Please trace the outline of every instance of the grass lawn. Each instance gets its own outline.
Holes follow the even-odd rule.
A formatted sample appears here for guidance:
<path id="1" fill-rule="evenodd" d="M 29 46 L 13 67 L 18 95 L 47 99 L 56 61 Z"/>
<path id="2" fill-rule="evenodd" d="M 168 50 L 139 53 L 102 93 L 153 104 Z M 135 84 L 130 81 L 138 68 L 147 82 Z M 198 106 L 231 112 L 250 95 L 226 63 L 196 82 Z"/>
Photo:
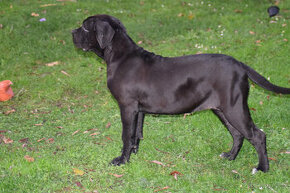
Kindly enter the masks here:
<path id="1" fill-rule="evenodd" d="M 285 87 L 290 87 L 290 49 L 289 45 L 290 37 L 290 5 L 288 0 L 279 0 L 280 15 L 269 19 L 267 9 L 271 4 L 269 0 L 218 0 L 214 1 L 202 0 L 195 1 L 185 0 L 62 0 L 0 0 L 0 81 L 8 79 L 12 81 L 15 96 L 12 100 L 0 103 L 0 192 L 6 193 L 13 192 L 147 192 L 290 192 L 289 177 L 290 100 L 288 96 L 277 95 L 251 84 L 251 93 L 248 101 L 254 121 L 267 135 L 267 141 L 270 169 L 268 173 L 260 172 L 251 176 L 251 169 L 257 165 L 257 153 L 251 144 L 246 141 L 236 161 L 227 161 L 218 156 L 231 148 L 232 140 L 229 133 L 211 111 L 199 112 L 189 116 L 166 116 L 146 115 L 144 127 L 144 137 L 138 155 L 131 155 L 131 163 L 118 167 L 110 166 L 109 162 L 121 152 L 121 124 L 118 106 L 106 87 L 106 64 L 94 54 L 75 49 L 70 32 L 81 24 L 87 16 L 103 13 L 113 15 L 122 21 L 132 39 L 148 50 L 164 56 L 176 56 L 200 53 L 221 53 L 230 55 L 252 67 L 276 84 Z"/>

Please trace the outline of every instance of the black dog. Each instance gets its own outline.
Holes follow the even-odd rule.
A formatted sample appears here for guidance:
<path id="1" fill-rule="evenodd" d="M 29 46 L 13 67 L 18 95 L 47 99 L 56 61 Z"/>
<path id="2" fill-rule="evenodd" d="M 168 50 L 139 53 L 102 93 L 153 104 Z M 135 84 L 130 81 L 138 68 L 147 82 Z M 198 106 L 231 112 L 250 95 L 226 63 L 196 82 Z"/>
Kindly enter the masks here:
<path id="1" fill-rule="evenodd" d="M 86 18 L 81 27 L 72 31 L 74 44 L 85 51 L 92 51 L 107 62 L 107 84 L 112 94 L 117 101 L 120 108 L 123 128 L 122 138 L 123 142 L 122 154 L 113 160 L 111 164 L 118 165 L 128 162 L 132 152 L 136 153 L 138 150 L 140 139 L 142 139 L 144 115 L 146 113 L 157 114 L 179 114 L 199 111 L 207 109 L 211 109 L 225 125 L 233 137 L 233 146 L 230 152 L 224 153 L 220 155 L 234 161 L 242 145 L 245 137 L 255 148 L 259 157 L 259 164 L 257 168 L 254 168 L 253 173 L 259 170 L 266 172 L 269 170 L 269 166 L 266 148 L 266 137 L 264 133 L 255 126 L 251 118 L 247 102 L 249 87 L 248 78 L 265 89 L 278 93 L 286 94 L 290 94 L 290 89 L 277 86 L 272 84 L 255 71 L 246 65 L 229 56 L 218 54 L 202 54 L 171 58 L 162 57 L 146 51 L 142 48 L 136 45 L 133 41 L 127 34 L 125 28 L 119 20 L 109 15 L 97 15 Z"/>

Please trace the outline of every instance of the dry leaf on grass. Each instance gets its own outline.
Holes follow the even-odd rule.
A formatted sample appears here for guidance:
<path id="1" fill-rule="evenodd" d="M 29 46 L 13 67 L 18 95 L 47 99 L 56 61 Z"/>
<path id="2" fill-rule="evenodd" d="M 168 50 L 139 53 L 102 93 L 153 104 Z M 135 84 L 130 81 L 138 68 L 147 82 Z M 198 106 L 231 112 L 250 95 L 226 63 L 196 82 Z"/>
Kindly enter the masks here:
<path id="1" fill-rule="evenodd" d="M 13 109 L 5 112 L 3 113 L 6 115 L 8 115 L 17 111 L 14 109 Z"/>
<path id="2" fill-rule="evenodd" d="M 250 34 L 253 35 L 256 33 L 253 31 L 249 31 Z"/>
<path id="3" fill-rule="evenodd" d="M 32 11 L 31 16 L 36 17 L 40 16 L 39 15 L 38 13 L 33 12 Z"/>
<path id="4" fill-rule="evenodd" d="M 163 166 L 164 168 L 165 166 L 166 165 L 161 162 L 154 160 L 150 162 Z"/>
<path id="5" fill-rule="evenodd" d="M 75 182 L 75 183 L 78 187 L 83 188 L 83 185 L 79 182 Z"/>
<path id="6" fill-rule="evenodd" d="M 277 161 L 277 159 L 270 157 L 267 158 L 270 160 Z"/>
<path id="7" fill-rule="evenodd" d="M 159 189 L 154 190 L 154 192 L 157 192 L 169 189 L 171 187 L 167 186 Z"/>
<path id="8" fill-rule="evenodd" d="M 188 16 L 189 21 L 190 20 L 194 18 L 196 16 L 192 13 L 191 12 Z"/>
<path id="9" fill-rule="evenodd" d="M 57 65 L 61 63 L 58 61 L 53 61 L 55 62 L 46 63 L 45 65 L 49 67 L 52 67 Z"/>
<path id="10" fill-rule="evenodd" d="M 109 141 L 113 141 L 112 140 L 111 138 L 106 136 L 105 138 Z"/>
<path id="11" fill-rule="evenodd" d="M 37 140 L 37 142 L 39 142 L 46 139 L 44 138 L 40 138 L 42 139 Z"/>
<path id="12" fill-rule="evenodd" d="M 28 143 L 29 139 L 30 138 L 22 138 L 24 139 L 20 139 L 19 142 L 22 143 Z"/>
<path id="13" fill-rule="evenodd" d="M 29 162 L 34 162 L 34 158 L 29 156 L 30 155 L 25 155 L 24 158 Z"/>
<path id="14" fill-rule="evenodd" d="M 111 124 L 109 121 L 106 125 L 106 128 L 110 128 Z"/>
<path id="15" fill-rule="evenodd" d="M 238 171 L 234 170 L 232 170 L 233 173 L 238 174 L 239 174 Z"/>
<path id="16" fill-rule="evenodd" d="M 62 70 L 61 73 L 62 73 L 67 76 L 69 76 L 71 75 L 66 72 Z"/>
<path id="17" fill-rule="evenodd" d="M 42 4 L 44 5 L 40 5 L 40 7 L 47 7 L 52 6 L 56 6 L 58 4 Z"/>
<path id="18" fill-rule="evenodd" d="M 79 169 L 75 168 L 73 168 L 74 174 L 76 175 L 80 175 L 81 176 L 85 174 L 85 172 Z"/>
<path id="19" fill-rule="evenodd" d="M 181 177 L 183 174 L 177 171 L 174 171 L 169 174 L 172 175 L 175 179 L 176 181 L 179 174 Z"/>
<path id="20" fill-rule="evenodd" d="M 80 130 L 76 130 L 76 131 L 72 133 L 72 136 L 78 133 Z"/>
<path id="21" fill-rule="evenodd" d="M 54 143 L 54 138 L 49 138 L 48 141 L 48 143 Z"/>
<path id="22" fill-rule="evenodd" d="M 90 134 L 90 136 L 94 136 L 99 134 L 101 133 L 98 132 Z"/>
<path id="23" fill-rule="evenodd" d="M 13 140 L 9 138 L 6 138 L 4 135 L 3 139 L 2 139 L 5 144 L 8 144 L 13 143 Z"/>
<path id="24" fill-rule="evenodd" d="M 109 175 L 112 175 L 116 177 L 116 178 L 120 178 L 123 177 L 123 174 L 119 175 L 120 174 L 115 174 L 109 173 Z"/>
<path id="25" fill-rule="evenodd" d="M 234 13 L 242 13 L 243 11 L 244 10 L 237 9 L 233 10 L 236 12 Z"/>

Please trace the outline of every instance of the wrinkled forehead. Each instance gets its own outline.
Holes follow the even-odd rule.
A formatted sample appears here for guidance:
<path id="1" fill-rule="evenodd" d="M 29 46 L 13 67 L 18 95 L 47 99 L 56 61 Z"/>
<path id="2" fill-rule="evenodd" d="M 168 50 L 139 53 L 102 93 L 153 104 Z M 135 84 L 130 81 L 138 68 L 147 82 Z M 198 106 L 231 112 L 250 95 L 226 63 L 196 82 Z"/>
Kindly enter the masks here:
<path id="1" fill-rule="evenodd" d="M 82 25 L 85 26 L 89 26 L 93 21 L 94 19 L 95 21 L 95 17 L 92 16 L 87 18 L 83 21 Z"/>

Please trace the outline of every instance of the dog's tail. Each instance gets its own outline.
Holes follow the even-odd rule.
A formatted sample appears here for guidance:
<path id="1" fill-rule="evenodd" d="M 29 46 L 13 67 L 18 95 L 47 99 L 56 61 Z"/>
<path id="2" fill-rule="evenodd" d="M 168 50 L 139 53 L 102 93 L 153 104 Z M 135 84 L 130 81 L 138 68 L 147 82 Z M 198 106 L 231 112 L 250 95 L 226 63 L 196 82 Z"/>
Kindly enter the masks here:
<path id="1" fill-rule="evenodd" d="M 265 89 L 276 93 L 285 94 L 290 94 L 290 88 L 281 87 L 273 84 L 268 81 L 268 80 L 253 69 L 246 65 L 242 63 L 243 66 L 246 71 L 249 78 L 255 83 Z"/>

